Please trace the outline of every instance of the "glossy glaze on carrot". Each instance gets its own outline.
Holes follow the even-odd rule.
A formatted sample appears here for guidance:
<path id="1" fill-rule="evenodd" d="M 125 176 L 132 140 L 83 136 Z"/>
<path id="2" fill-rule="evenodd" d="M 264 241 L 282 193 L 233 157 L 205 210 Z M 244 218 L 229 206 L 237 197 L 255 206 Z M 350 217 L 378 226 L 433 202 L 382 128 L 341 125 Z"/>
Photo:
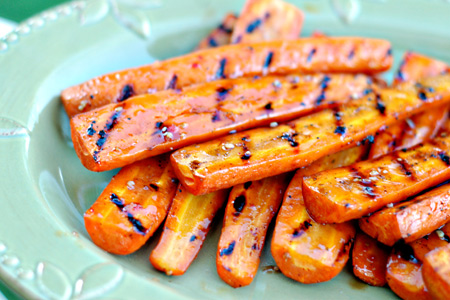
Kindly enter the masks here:
<path id="1" fill-rule="evenodd" d="M 304 205 L 302 193 L 302 177 L 324 170 L 347 165 L 364 158 L 367 153 L 367 147 L 361 146 L 348 149 L 322 158 L 305 167 L 298 170 L 289 185 L 284 196 L 283 203 L 278 214 L 271 244 L 271 252 L 276 264 L 285 276 L 302 283 L 316 283 L 330 280 L 340 272 L 347 262 L 355 231 L 354 225 L 350 223 L 336 224 L 318 224 L 308 214 Z"/>
<path id="2" fill-rule="evenodd" d="M 376 158 L 383 155 L 402 148 L 409 148 L 419 144 L 435 136 L 447 118 L 448 110 L 448 104 L 413 116 L 407 120 L 399 122 L 382 131 L 377 134 L 372 148 L 368 158 Z M 423 78 L 437 76 L 447 72 L 447 65 L 443 62 L 437 60 L 414 52 L 407 52 L 404 57 L 393 83 L 394 86 L 400 86 L 404 82 L 416 82 Z"/>
<path id="3" fill-rule="evenodd" d="M 406 242 L 411 242 L 428 234 L 450 221 L 450 183 L 432 190 L 411 200 L 399 203 L 392 207 L 384 208 L 368 217 L 362 218 L 359 222 L 360 228 L 372 237 L 387 245 L 392 245 L 402 238 Z"/>
<path id="4" fill-rule="evenodd" d="M 387 70 L 392 62 L 391 47 L 390 43 L 384 40 L 344 37 L 346 38 L 306 38 L 288 41 L 269 41 L 242 45 L 238 44 L 206 49 L 182 56 L 140 67 L 128 69 L 100 76 L 78 85 L 65 89 L 61 95 L 62 101 L 69 116 L 90 110 L 111 103 L 121 102 L 133 96 L 168 89 L 179 89 L 186 86 L 220 79 L 273 74 L 283 75 L 295 73 L 342 72 L 373 74 Z"/>
<path id="5" fill-rule="evenodd" d="M 95 244 L 101 248 L 111 253 L 124 255 L 132 253 L 141 247 L 161 224 L 166 215 L 176 191 L 178 181 L 169 162 L 168 156 L 159 156 L 135 163 L 124 168 L 115 175 L 96 201 L 84 215 L 84 220 L 86 229 Z"/>
<path id="6" fill-rule="evenodd" d="M 223 205 L 228 195 L 228 190 L 223 190 L 200 196 L 195 196 L 186 191 L 180 184 L 176 194 L 164 225 L 164 229 L 158 244 L 152 252 L 150 256 L 150 261 L 155 268 L 169 275 L 181 275 L 185 273 L 188 268 L 197 256 L 210 229 L 211 223 L 216 213 Z"/>
<path id="7" fill-rule="evenodd" d="M 246 78 L 222 80 L 185 88 L 178 93 L 170 94 L 166 91 L 148 95 L 138 96 L 119 104 L 111 104 L 73 117 L 71 121 L 71 132 L 75 150 L 85 167 L 93 171 L 104 171 L 130 164 L 135 161 L 224 135 L 233 130 L 241 130 L 259 126 L 268 125 L 272 122 L 280 122 L 338 105 L 362 96 L 376 86 L 369 77 L 362 75 L 337 75 L 272 76 L 256 79 Z M 327 98 L 322 99 L 325 93 Z"/>
<path id="8" fill-rule="evenodd" d="M 422 264 L 415 258 L 411 247 L 407 244 L 395 247 L 388 259 L 386 276 L 387 282 L 392 291 L 404 300 L 430 300 L 432 299 L 424 283 L 422 275 Z"/>
<path id="9" fill-rule="evenodd" d="M 237 20 L 239 18 L 233 13 L 229 13 L 225 15 L 223 20 L 218 27 L 214 29 L 203 39 L 199 43 L 196 50 L 200 50 L 204 49 L 217 47 L 226 45 L 230 44 L 231 40 L 231 36 Z"/>
<path id="10" fill-rule="evenodd" d="M 390 252 L 390 248 L 377 242 L 376 240 L 361 232 L 358 232 L 356 236 L 352 251 L 352 262 L 354 275 L 367 284 L 374 286 L 384 286 L 386 283 L 386 266 Z"/>
<path id="11" fill-rule="evenodd" d="M 252 282 L 257 272 L 263 247 L 264 246 L 267 230 L 272 219 L 279 209 L 286 188 L 289 182 L 289 174 L 284 174 L 257 181 L 250 181 L 236 186 L 231 190 L 225 213 L 221 235 L 216 256 L 217 271 L 220 277 L 229 285 L 236 288 L 248 285 Z"/>
<path id="12" fill-rule="evenodd" d="M 433 299 L 440 300 L 444 300 L 449 299 L 450 293 L 450 244 L 447 244 L 446 246 L 436 249 L 426 254 L 424 260 L 422 269 L 422 273 L 426 287 L 428 288 L 429 292 Z"/>
<path id="13" fill-rule="evenodd" d="M 200 144 L 179 149 L 172 154 L 171 159 L 178 177 L 184 186 L 194 194 L 201 194 L 228 187 L 251 180 L 256 180 L 290 171 L 300 167 L 305 166 L 322 157 L 351 147 L 359 143 L 373 141 L 373 135 L 381 126 L 388 126 L 400 119 L 407 118 L 413 114 L 450 101 L 450 75 L 423 81 L 428 90 L 412 86 L 407 90 L 399 91 L 392 89 L 383 89 L 372 93 L 361 99 L 349 102 L 334 109 L 328 109 L 290 122 L 290 123 L 273 128 L 260 128 L 242 132 Z M 233 145 L 233 147 L 225 147 L 225 145 Z"/>
<path id="14" fill-rule="evenodd" d="M 267 40 L 290 40 L 298 38 L 302 29 L 304 16 L 302 11 L 295 6 L 281 0 L 247 0 L 234 27 L 231 39 L 232 43 L 249 43 Z"/>

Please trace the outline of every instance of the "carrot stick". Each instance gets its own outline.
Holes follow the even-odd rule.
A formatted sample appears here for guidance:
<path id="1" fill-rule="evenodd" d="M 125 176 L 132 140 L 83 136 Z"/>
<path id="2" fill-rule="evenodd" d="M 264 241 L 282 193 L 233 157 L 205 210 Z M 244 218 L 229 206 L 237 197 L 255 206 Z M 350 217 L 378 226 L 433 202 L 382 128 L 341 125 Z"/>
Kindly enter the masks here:
<path id="1" fill-rule="evenodd" d="M 226 134 L 231 130 L 241 130 L 268 124 L 276 121 L 280 122 L 344 103 L 361 96 L 371 88 L 376 86 L 369 77 L 362 75 L 342 75 L 277 76 L 271 76 L 258 79 L 243 78 L 222 80 L 184 88 L 179 94 L 169 95 L 165 91 L 149 95 L 140 95 L 119 104 L 110 104 L 73 117 L 71 121 L 71 130 L 74 147 L 84 166 L 93 171 L 104 171 L 123 166 L 139 160 L 198 142 L 202 142 Z M 327 97 L 322 100 L 325 89 Z"/>
<path id="2" fill-rule="evenodd" d="M 367 73 L 371 74 L 387 70 L 392 62 L 390 43 L 384 40 L 345 37 L 347 38 L 306 38 L 288 41 L 269 41 L 251 44 L 232 45 L 208 49 L 144 66 L 124 70 L 97 77 L 86 82 L 66 89 L 61 94 L 62 101 L 69 117 L 110 103 L 122 102 L 132 96 L 167 89 L 178 89 L 192 84 L 208 82 L 220 79 L 272 74 L 284 75 L 295 73 L 338 72 Z"/>
<path id="3" fill-rule="evenodd" d="M 271 245 L 271 251 L 276 264 L 284 275 L 302 283 L 315 283 L 330 280 L 340 272 L 348 260 L 349 252 L 355 232 L 354 226 L 350 223 L 323 225 L 315 222 L 308 214 L 304 205 L 302 193 L 302 180 L 303 176 L 315 173 L 325 169 L 329 169 L 350 164 L 364 157 L 367 153 L 367 147 L 360 146 L 348 149 L 322 158 L 305 167 L 298 170 L 291 181 L 283 199 L 283 203 L 277 217 Z"/>
<path id="4" fill-rule="evenodd" d="M 109 252 L 123 255 L 132 253 L 142 246 L 160 225 L 165 217 L 176 191 L 178 181 L 169 162 L 168 156 L 159 156 L 132 164 L 124 168 L 115 175 L 96 201 L 84 215 L 84 220 L 87 231 L 96 245 Z"/>
<path id="5" fill-rule="evenodd" d="M 402 201 L 424 190 L 442 182 L 450 178 L 450 160 L 447 153 L 450 153 L 450 137 L 440 138 L 404 151 L 397 151 L 374 160 L 369 160 L 357 163 L 347 167 L 326 171 L 304 178 L 303 185 L 303 193 L 308 211 L 316 221 L 327 223 L 340 222 L 361 217 L 377 210 L 388 204 Z"/>
<path id="6" fill-rule="evenodd" d="M 363 233 L 359 232 L 356 236 L 352 252 L 352 256 L 353 272 L 360 280 L 373 286 L 384 286 L 386 283 L 386 267 L 389 255 L 388 248 L 385 246 L 380 244 L 374 239 Z"/>
<path id="7" fill-rule="evenodd" d="M 422 273 L 426 287 L 428 288 L 429 292 L 433 299 L 440 300 L 444 300 L 449 298 L 450 292 L 450 244 L 447 243 L 447 245 L 443 247 L 434 250 L 425 255 L 422 269 Z"/>
<path id="8" fill-rule="evenodd" d="M 229 285 L 235 288 L 245 286 L 250 284 L 255 276 L 259 265 L 261 252 L 263 248 L 268 227 L 272 219 L 278 210 L 282 200 L 284 192 L 289 182 L 287 173 L 277 176 L 268 178 L 258 181 L 252 181 L 235 186 L 231 191 L 226 208 L 222 231 L 218 247 L 216 258 L 217 271 L 220 277 Z"/>
<path id="9" fill-rule="evenodd" d="M 376 158 L 383 155 L 402 148 L 409 148 L 419 144 L 435 136 L 447 118 L 448 110 L 448 105 L 429 110 L 411 117 L 411 119 L 405 121 L 401 121 L 376 135 L 375 141 L 369 154 L 369 158 Z M 423 78 L 436 76 L 446 73 L 448 67 L 445 63 L 414 52 L 407 52 L 404 57 L 393 83 L 394 86 L 398 86 L 405 82 L 416 82 Z"/>
<path id="10" fill-rule="evenodd" d="M 302 11 L 293 5 L 280 0 L 247 0 L 236 23 L 231 39 L 233 43 L 246 43 L 257 42 L 265 40 L 290 40 L 298 38 L 302 28 L 304 16 Z"/>
<path id="11" fill-rule="evenodd" d="M 195 196 L 186 191 L 180 184 L 178 190 L 175 196 L 164 226 L 164 230 L 157 246 L 152 252 L 150 256 L 150 261 L 155 268 L 166 273 L 168 275 L 183 275 L 197 256 L 209 231 L 211 223 L 216 213 L 223 205 L 228 194 L 228 190 L 223 190 L 200 196 Z"/>
<path id="12" fill-rule="evenodd" d="M 403 244 L 403 245 L 396 247 L 388 258 L 386 278 L 389 286 L 395 294 L 396 294 L 401 298 L 407 300 L 422 299 L 427 300 L 431 300 L 431 297 L 424 283 L 422 275 L 422 264 L 415 258 L 411 248 L 408 244 Z"/>
<path id="13" fill-rule="evenodd" d="M 360 228 L 372 237 L 387 245 L 392 245 L 402 238 L 406 242 L 411 242 L 428 234 L 450 221 L 450 183 L 430 191 L 409 201 L 399 203 L 392 207 L 385 208 L 368 217 L 359 220 Z"/>
<path id="14" fill-rule="evenodd" d="M 274 128 L 262 128 L 246 131 L 197 145 L 189 146 L 175 151 L 171 157 L 172 162 L 178 177 L 184 186 L 193 194 L 201 194 L 228 187 L 251 180 L 256 180 L 290 171 L 300 167 L 305 166 L 322 157 L 351 147 L 363 141 L 371 141 L 372 136 L 381 126 L 390 125 L 398 119 L 404 119 L 415 113 L 450 101 L 450 75 L 423 81 L 423 85 L 431 88 L 426 92 L 421 88 L 411 87 L 409 91 L 399 91 L 391 89 L 384 89 L 369 95 L 359 100 L 352 101 L 332 110 L 325 110 Z M 224 145 L 233 145 L 232 149 L 224 148 Z"/>
<path id="15" fill-rule="evenodd" d="M 225 16 L 221 24 L 216 28 L 212 30 L 208 36 L 201 40 L 196 49 L 199 50 L 227 45 L 231 43 L 231 36 L 236 22 L 238 18 L 234 13 L 229 13 L 225 15 Z"/>
<path id="16" fill-rule="evenodd" d="M 422 238 L 416 240 L 408 244 L 412 247 L 414 252 L 414 256 L 420 261 L 424 263 L 426 254 L 435 249 L 441 247 L 448 245 L 450 242 L 450 223 L 448 223 L 439 229 L 434 231 L 428 235 Z"/>

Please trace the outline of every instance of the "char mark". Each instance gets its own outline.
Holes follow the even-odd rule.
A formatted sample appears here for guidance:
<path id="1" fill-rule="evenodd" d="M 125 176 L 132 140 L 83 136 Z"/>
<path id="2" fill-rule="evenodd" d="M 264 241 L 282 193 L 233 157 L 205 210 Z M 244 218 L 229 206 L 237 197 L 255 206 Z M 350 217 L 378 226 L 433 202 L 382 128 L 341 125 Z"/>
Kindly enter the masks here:
<path id="1" fill-rule="evenodd" d="M 246 204 L 246 199 L 245 195 L 239 195 L 239 196 L 235 198 L 233 202 L 233 206 L 235 210 L 235 211 L 234 215 L 237 216 L 241 213 L 244 208 Z"/>
<path id="2" fill-rule="evenodd" d="M 262 20 L 259 18 L 256 19 L 247 26 L 246 31 L 247 33 L 251 33 L 255 30 L 262 25 Z"/>
<path id="3" fill-rule="evenodd" d="M 316 101 L 316 105 L 320 105 L 326 98 L 326 95 L 325 95 L 327 88 L 328 90 L 329 83 L 331 80 L 331 78 L 329 76 L 325 75 L 321 81 L 320 85 L 321 91 L 320 95 L 317 97 Z"/>
<path id="4" fill-rule="evenodd" d="M 221 249 L 219 253 L 220 256 L 226 255 L 227 256 L 231 255 L 233 253 L 236 241 L 232 241 L 227 248 Z"/>
<path id="5" fill-rule="evenodd" d="M 114 193 L 113 192 L 110 196 L 110 199 L 112 203 L 113 203 L 122 211 L 125 205 L 123 201 L 124 200 L 122 200 Z"/>
<path id="6" fill-rule="evenodd" d="M 411 177 L 412 177 L 412 169 L 409 163 L 403 159 L 399 157 L 398 156 L 395 152 L 394 152 L 393 156 L 400 167 L 402 171 L 406 176 Z"/>
<path id="7" fill-rule="evenodd" d="M 144 235 L 146 234 L 146 229 L 138 219 L 133 216 L 129 211 L 127 214 L 127 217 L 129 221 L 133 226 L 134 230 L 139 234 Z"/>
<path id="8" fill-rule="evenodd" d="M 178 77 L 176 74 L 174 74 L 168 84 L 166 89 L 176 89 Z"/>
<path id="9" fill-rule="evenodd" d="M 155 184 L 152 183 L 151 182 L 150 187 L 156 191 L 158 191 L 159 190 L 159 186 Z"/>
<path id="10" fill-rule="evenodd" d="M 263 72 L 264 74 L 267 73 L 268 69 L 270 66 L 272 62 L 273 54 L 273 53 L 271 50 L 267 55 L 264 62 L 263 68 Z"/>
<path id="11" fill-rule="evenodd" d="M 382 101 L 381 98 L 380 94 L 377 93 L 376 96 L 376 109 L 381 113 L 379 114 L 385 115 L 386 106 L 385 105 Z"/>
<path id="12" fill-rule="evenodd" d="M 346 134 L 347 130 L 348 129 L 344 126 L 337 126 L 337 127 L 334 132 L 335 134 L 344 135 Z"/>
<path id="13" fill-rule="evenodd" d="M 219 79 L 225 79 L 226 77 L 224 71 L 225 71 L 225 67 L 228 59 L 224 58 L 222 59 L 221 59 L 219 63 L 219 67 L 216 73 L 216 78 Z"/>
<path id="14" fill-rule="evenodd" d="M 445 153 L 447 152 L 442 151 L 441 150 L 438 154 L 441 160 L 448 166 L 450 165 L 450 157 Z"/>
<path id="15" fill-rule="evenodd" d="M 131 97 L 135 94 L 133 87 L 131 84 L 126 84 L 121 91 L 121 92 L 117 100 L 117 102 L 121 102 Z"/>
<path id="16" fill-rule="evenodd" d="M 107 122 L 105 125 L 105 131 L 109 131 L 113 129 L 113 128 L 117 123 L 120 116 L 122 112 L 122 110 L 118 111 L 115 111 L 111 117 Z"/>
<path id="17" fill-rule="evenodd" d="M 218 44 L 214 38 L 213 37 L 209 37 L 208 40 L 208 45 L 211 47 L 217 47 L 218 45 Z"/>
<path id="18" fill-rule="evenodd" d="M 94 122 L 93 120 L 87 130 L 87 134 L 90 136 L 93 136 L 96 132 L 93 127 L 93 126 L 96 122 L 94 119 Z"/>
<path id="19" fill-rule="evenodd" d="M 286 132 L 282 134 L 281 138 L 288 141 L 292 147 L 297 147 L 299 145 L 298 142 L 296 142 L 294 138 L 299 134 L 297 133 L 290 133 Z"/>
<path id="20" fill-rule="evenodd" d="M 232 89 L 232 88 L 219 87 L 216 91 L 217 93 L 217 99 L 219 102 L 224 101 L 228 94 Z"/>
<path id="21" fill-rule="evenodd" d="M 307 57 L 307 63 L 311 63 L 312 60 L 317 51 L 316 47 L 315 49 L 314 47 L 309 53 Z"/>

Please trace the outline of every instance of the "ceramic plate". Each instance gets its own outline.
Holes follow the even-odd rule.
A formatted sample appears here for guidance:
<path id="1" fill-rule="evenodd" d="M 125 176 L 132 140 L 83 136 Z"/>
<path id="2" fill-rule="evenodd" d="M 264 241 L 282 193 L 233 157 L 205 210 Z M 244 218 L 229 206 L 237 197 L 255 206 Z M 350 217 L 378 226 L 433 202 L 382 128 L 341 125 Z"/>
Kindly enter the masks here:
<path id="1" fill-rule="evenodd" d="M 93 245 L 83 226 L 82 214 L 95 200 L 115 172 L 93 173 L 84 169 L 76 156 L 70 141 L 68 122 L 58 97 L 61 90 L 101 74 L 128 67 L 132 67 L 188 52 L 220 19 L 227 11 L 239 11 L 244 1 L 232 0 L 221 1 L 205 0 L 190 1 L 92 0 L 88 2 L 73 2 L 45 12 L 21 24 L 16 31 L 0 41 L 0 200 L 0 278 L 19 294 L 27 298 L 68 299 L 90 299 L 94 298 L 123 299 L 151 298 L 160 299 L 240 299 L 245 298 L 260 299 L 285 298 L 308 299 L 381 299 L 396 298 L 390 289 L 371 287 L 356 280 L 348 269 L 329 282 L 313 285 L 303 285 L 286 278 L 280 273 L 264 272 L 274 262 L 266 245 L 261 261 L 260 269 L 253 283 L 248 287 L 233 289 L 221 281 L 215 270 L 215 253 L 220 231 L 220 221 L 215 223 L 199 256 L 183 277 L 168 277 L 154 270 L 148 260 L 149 253 L 155 245 L 155 238 L 135 254 L 123 257 L 111 255 Z M 428 54 L 450 63 L 450 5 L 444 1 L 394 1 L 342 1 L 300 0 L 295 2 L 307 15 L 304 31 L 305 36 L 317 29 L 331 35 L 358 35 L 390 39 L 393 44 L 397 61 L 407 48 Z"/>

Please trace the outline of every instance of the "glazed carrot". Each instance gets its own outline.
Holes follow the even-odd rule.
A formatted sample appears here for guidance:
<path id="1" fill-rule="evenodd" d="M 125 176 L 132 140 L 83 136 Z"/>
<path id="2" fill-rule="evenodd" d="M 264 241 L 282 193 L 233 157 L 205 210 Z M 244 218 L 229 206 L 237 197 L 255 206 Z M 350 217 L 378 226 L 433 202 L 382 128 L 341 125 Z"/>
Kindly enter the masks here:
<path id="1" fill-rule="evenodd" d="M 347 167 L 325 171 L 303 179 L 303 193 L 308 211 L 316 221 L 326 223 L 341 222 L 362 217 L 379 209 L 388 204 L 399 202 L 424 190 L 442 182 L 450 178 L 450 160 L 447 153 L 450 153 L 450 137 L 436 139 L 429 142 L 404 151 L 398 151 L 381 157 L 377 159 L 360 162 Z"/>
<path id="2" fill-rule="evenodd" d="M 396 294 L 401 298 L 407 300 L 414 300 L 419 299 L 430 300 L 432 299 L 424 283 L 422 275 L 422 264 L 415 258 L 411 247 L 407 244 L 403 244 L 402 246 L 396 247 L 388 258 L 386 278 L 389 286 L 395 294 Z"/>
<path id="3" fill-rule="evenodd" d="M 448 108 L 448 104 L 444 106 L 428 110 L 427 111 L 416 115 L 405 121 L 401 121 L 394 125 L 379 133 L 376 137 L 368 158 L 376 158 L 383 155 L 402 148 L 409 148 L 419 144 L 435 136 L 447 118 Z M 416 82 L 422 78 L 431 77 L 446 73 L 447 65 L 443 62 L 412 52 L 407 52 L 404 57 L 393 83 L 394 86 L 398 86 L 403 82 Z"/>
<path id="4" fill-rule="evenodd" d="M 302 176 L 313 174 L 322 170 L 350 164 L 363 158 L 367 153 L 367 147 L 360 146 L 348 149 L 322 158 L 305 167 L 298 170 L 289 185 L 284 196 L 283 203 L 278 214 L 271 244 L 271 252 L 276 264 L 284 275 L 302 283 L 315 283 L 330 280 L 340 272 L 348 260 L 349 252 L 355 232 L 355 228 L 351 223 L 333 224 L 327 224 L 323 225 L 315 222 L 308 214 L 304 205 L 302 193 Z"/>
<path id="5" fill-rule="evenodd" d="M 177 89 L 190 85 L 228 78 L 273 74 L 283 75 L 295 73 L 338 72 L 363 73 L 377 73 L 387 70 L 392 62 L 390 43 L 384 40 L 345 37 L 347 38 L 306 38 L 288 41 L 272 41 L 241 45 L 232 45 L 207 49 L 182 56 L 140 67 L 128 69 L 104 75 L 64 90 L 61 95 L 62 101 L 69 117 L 110 103 L 120 102 L 136 95 L 168 89 Z"/>
<path id="6" fill-rule="evenodd" d="M 223 190 L 201 196 L 195 196 L 186 191 L 180 184 L 176 194 L 164 225 L 164 229 L 162 235 L 158 244 L 152 252 L 150 256 L 150 261 L 155 268 L 166 273 L 168 275 L 180 275 L 184 274 L 199 252 L 206 236 L 209 231 L 211 223 L 216 213 L 223 205 L 228 194 L 228 190 Z"/>
<path id="7" fill-rule="evenodd" d="M 200 41 L 196 49 L 199 50 L 221 46 L 230 44 L 231 40 L 231 36 L 236 22 L 238 18 L 234 13 L 229 13 L 225 15 L 225 16 L 221 24 L 217 28 L 213 29 L 209 35 Z"/>
<path id="8" fill-rule="evenodd" d="M 360 280 L 373 286 L 384 286 L 386 283 L 386 267 L 389 255 L 389 248 L 383 245 L 379 244 L 376 240 L 361 232 L 357 233 L 352 251 L 352 258 L 353 272 Z"/>
<path id="9" fill-rule="evenodd" d="M 251 180 L 256 180 L 290 171 L 309 164 L 322 157 L 351 147 L 365 140 L 371 141 L 370 135 L 374 134 L 381 126 L 390 125 L 398 119 L 402 119 L 433 106 L 442 104 L 450 101 L 450 76 L 442 76 L 423 81 L 423 85 L 431 89 L 428 93 L 414 86 L 408 91 L 399 91 L 391 89 L 384 89 L 358 100 L 352 101 L 336 108 L 322 111 L 293 121 L 285 125 L 281 125 L 275 128 L 262 128 L 246 131 L 204 143 L 179 149 L 172 154 L 171 160 L 178 177 L 184 186 L 193 194 L 201 194 L 228 187 Z M 234 145 L 228 148 L 224 145 Z"/>
<path id="10" fill-rule="evenodd" d="M 246 183 L 235 186 L 231 191 L 226 208 L 225 213 L 221 236 L 219 241 L 216 259 L 217 272 L 221 278 L 229 285 L 235 288 L 245 286 L 250 284 L 256 274 L 259 265 L 261 252 L 264 246 L 268 226 L 278 210 L 282 200 L 284 192 L 289 182 L 289 176 L 286 174 L 276 176 L 257 181 L 250 181 Z"/>
<path id="11" fill-rule="evenodd" d="M 387 245 L 392 245 L 402 238 L 406 242 L 411 242 L 428 234 L 450 221 L 450 184 L 446 184 L 408 201 L 399 203 L 392 207 L 385 208 L 359 221 L 360 228 L 372 237 Z M 408 164 L 408 160 L 401 162 Z"/>
<path id="12" fill-rule="evenodd" d="M 73 117 L 71 121 L 71 131 L 74 147 L 84 166 L 93 171 L 104 171 L 123 166 L 139 160 L 198 142 L 202 142 L 226 134 L 232 130 L 241 130 L 290 119 L 344 103 L 361 96 L 374 85 L 369 77 L 362 75 L 338 75 L 272 76 L 255 79 L 243 78 L 222 80 L 185 88 L 178 94 L 170 95 L 165 91 L 149 95 L 140 95 L 119 104 L 111 104 Z"/>
<path id="13" fill-rule="evenodd" d="M 248 43 L 257 42 L 265 40 L 290 40 L 298 38 L 302 28 L 304 16 L 302 11 L 293 5 L 280 0 L 247 0 L 236 23 L 231 39 L 232 43 Z"/>
<path id="14" fill-rule="evenodd" d="M 435 249 L 441 247 L 448 245 L 450 242 L 450 223 L 448 223 L 440 229 L 434 231 L 428 235 L 424 237 L 414 241 L 408 244 L 413 248 L 414 255 L 419 261 L 424 262 L 426 254 Z"/>
<path id="15" fill-rule="evenodd" d="M 87 231 L 96 245 L 109 252 L 123 255 L 132 253 L 142 246 L 160 225 L 165 217 L 176 191 L 178 181 L 169 162 L 168 156 L 159 156 L 132 164 L 119 171 L 107 186 L 96 201 L 84 215 L 84 220 Z"/>
<path id="16" fill-rule="evenodd" d="M 450 244 L 447 244 L 446 246 L 436 249 L 426 254 L 424 260 L 422 269 L 422 273 L 425 284 L 429 291 L 429 292 L 433 299 L 442 300 L 448 299 L 450 294 Z"/>

